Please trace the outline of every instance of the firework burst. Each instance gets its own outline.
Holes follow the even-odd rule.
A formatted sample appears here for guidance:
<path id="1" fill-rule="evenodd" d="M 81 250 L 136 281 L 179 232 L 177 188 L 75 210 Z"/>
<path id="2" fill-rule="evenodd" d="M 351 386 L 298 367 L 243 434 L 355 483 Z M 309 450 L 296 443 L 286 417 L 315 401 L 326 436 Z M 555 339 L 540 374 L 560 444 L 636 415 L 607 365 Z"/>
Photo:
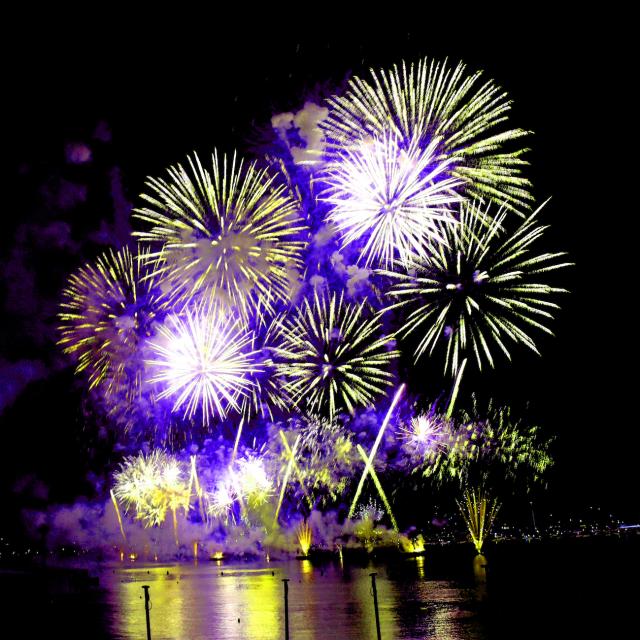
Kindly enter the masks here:
<path id="1" fill-rule="evenodd" d="M 368 406 L 392 383 L 393 375 L 388 369 L 400 352 L 393 349 L 393 337 L 380 335 L 380 323 L 378 319 L 365 317 L 365 303 L 346 303 L 342 295 L 320 293 L 316 291 L 312 301 L 305 299 L 291 317 L 282 321 L 279 331 L 279 344 L 274 350 L 275 370 L 284 381 L 284 387 L 294 404 L 314 413 L 325 415 L 330 419 L 342 408 L 352 413 L 357 405 Z"/>
<path id="2" fill-rule="evenodd" d="M 479 82 L 481 71 L 469 76 L 461 62 L 454 69 L 443 63 L 423 59 L 416 65 L 393 67 L 391 71 L 371 71 L 371 81 L 355 77 L 350 81 L 346 95 L 329 99 L 329 116 L 320 124 L 334 153 L 339 153 L 342 148 L 357 144 L 364 138 L 392 132 L 405 141 L 417 140 L 423 149 L 437 141 L 435 161 L 451 160 L 448 172 L 465 183 L 465 193 L 473 197 L 484 197 L 509 206 L 521 206 L 532 199 L 528 191 L 529 183 L 520 173 L 526 163 L 521 156 L 525 150 L 506 151 L 503 146 L 528 134 L 521 129 L 506 129 L 502 126 L 507 120 L 511 104 L 506 95 L 493 81 Z"/>
<path id="3" fill-rule="evenodd" d="M 506 480 L 523 484 L 528 492 L 531 482 L 541 482 L 546 471 L 553 463 L 548 451 L 550 442 L 541 439 L 539 427 L 528 427 L 513 418 L 509 407 L 498 407 L 492 401 L 481 413 L 474 395 L 472 411 L 462 413 L 458 421 L 452 422 L 446 448 L 424 458 L 423 474 L 441 483 L 455 479 L 462 486 L 490 486 L 494 483 L 502 483 Z"/>
<path id="4" fill-rule="evenodd" d="M 261 310 L 272 308 L 277 300 L 289 300 L 292 282 L 297 280 L 304 240 L 305 225 L 299 215 L 296 203 L 287 193 L 286 186 L 277 184 L 273 175 L 256 168 L 255 162 L 247 166 L 234 155 L 231 159 L 213 154 L 211 173 L 203 168 L 198 157 L 189 158 L 188 170 L 179 165 L 168 170 L 169 179 L 149 179 L 147 183 L 151 193 L 141 195 L 148 205 L 133 212 L 136 217 L 151 225 L 150 230 L 137 233 L 140 238 L 164 248 L 150 254 L 151 259 L 163 255 L 174 278 L 191 282 L 190 295 L 203 290 L 218 304 L 232 307 L 246 316 L 260 316 Z"/>
<path id="5" fill-rule="evenodd" d="M 185 417 L 192 417 L 197 410 L 201 410 L 204 424 L 208 425 L 212 417 L 225 418 L 229 407 L 240 412 L 239 398 L 247 395 L 252 385 L 250 375 L 260 370 L 254 360 L 255 352 L 249 350 L 254 335 L 241 322 L 213 307 L 199 307 L 194 310 L 186 310 L 182 316 L 170 316 L 163 326 L 158 327 L 158 336 L 148 344 L 155 358 L 145 361 L 150 371 L 149 382 L 165 386 L 157 398 L 174 397 L 173 412 L 182 409 Z"/>
<path id="6" fill-rule="evenodd" d="M 451 426 L 451 422 L 433 412 L 433 411 L 420 414 L 411 419 L 408 425 L 399 426 L 399 434 L 406 442 L 408 449 L 422 456 L 435 455 L 446 452 L 450 443 Z"/>
<path id="7" fill-rule="evenodd" d="M 509 212 L 503 208 L 493 219 L 479 203 L 462 204 L 459 224 L 445 226 L 446 244 L 431 244 L 430 258 L 411 264 L 409 273 L 383 272 L 396 281 L 388 295 L 399 301 L 390 307 L 405 307 L 411 310 L 399 335 L 421 334 L 415 353 L 416 360 L 426 353 L 431 356 L 438 347 L 445 347 L 445 371 L 455 376 L 465 358 L 472 357 L 481 371 L 483 364 L 494 366 L 494 352 L 496 348 L 510 360 L 510 344 L 522 344 L 539 354 L 530 331 L 537 330 L 553 335 L 547 324 L 553 317 L 551 312 L 560 308 L 548 298 L 567 290 L 550 286 L 543 281 L 547 273 L 571 265 L 562 260 L 566 253 L 535 253 L 534 246 L 547 227 L 538 224 L 537 217 L 540 207 L 524 220 L 512 234 L 504 227 Z"/>
<path id="8" fill-rule="evenodd" d="M 322 179 L 328 185 L 319 198 L 329 205 L 328 219 L 341 233 L 343 246 L 361 243 L 360 258 L 368 267 L 373 263 L 389 267 L 395 258 L 403 263 L 424 255 L 428 240 L 443 242 L 441 225 L 456 223 L 450 211 L 452 205 L 462 200 L 455 190 L 463 183 L 460 179 L 446 174 L 451 159 L 437 161 L 435 156 L 439 141 L 435 140 L 422 150 L 414 139 L 404 149 L 396 134 L 386 134 L 379 138 L 361 141 L 357 146 L 349 148 L 330 164 Z"/>
<path id="9" fill-rule="evenodd" d="M 128 457 L 114 475 L 114 495 L 124 505 L 126 510 L 135 507 L 136 519 L 142 520 L 147 527 L 161 524 L 166 518 L 167 513 L 170 509 L 175 514 L 178 509 L 182 509 L 186 512 L 189 508 L 190 496 L 188 485 L 184 478 L 184 470 L 177 459 L 161 450 L 156 450 L 151 453 Z"/>
<path id="10" fill-rule="evenodd" d="M 140 387 L 142 373 L 139 356 L 142 343 L 153 334 L 153 325 L 172 305 L 176 294 L 168 293 L 165 284 L 159 276 L 154 276 L 142 262 L 150 263 L 147 251 L 134 257 L 127 247 L 119 251 L 110 250 L 99 257 L 94 265 L 88 264 L 71 276 L 64 292 L 59 315 L 61 338 L 59 342 L 65 352 L 77 358 L 76 372 L 87 372 L 90 390 L 99 385 L 104 385 L 108 394 L 116 396 L 122 389 L 129 402 Z"/>

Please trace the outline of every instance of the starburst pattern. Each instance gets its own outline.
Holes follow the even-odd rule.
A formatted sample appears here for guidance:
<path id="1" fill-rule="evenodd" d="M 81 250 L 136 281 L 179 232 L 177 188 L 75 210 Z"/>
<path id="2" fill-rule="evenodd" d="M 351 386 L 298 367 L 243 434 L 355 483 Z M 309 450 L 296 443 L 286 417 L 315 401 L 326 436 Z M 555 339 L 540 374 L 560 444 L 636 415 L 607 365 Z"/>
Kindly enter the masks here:
<path id="1" fill-rule="evenodd" d="M 394 259 L 405 263 L 417 257 L 424 257 L 429 241 L 443 242 L 441 226 L 456 223 L 451 211 L 452 205 L 461 201 L 460 195 L 454 190 L 463 184 L 460 179 L 447 174 L 451 159 L 437 160 L 435 156 L 438 144 L 436 139 L 423 149 L 412 139 L 405 148 L 395 134 L 386 134 L 381 137 L 365 140 L 341 153 L 328 167 L 322 178 L 326 186 L 319 198 L 329 206 L 327 219 L 340 231 L 343 246 L 357 244 L 360 250 L 360 259 L 365 265 L 380 264 L 389 267 Z"/>
<path id="2" fill-rule="evenodd" d="M 114 475 L 114 494 L 118 500 L 122 502 L 127 510 L 134 506 L 136 513 L 136 519 L 142 520 L 147 527 L 161 524 L 166 518 L 167 513 L 170 509 L 174 514 L 179 508 L 188 511 L 190 500 L 188 484 L 184 479 L 184 469 L 176 458 L 161 450 L 155 450 L 149 454 L 142 453 L 127 458 Z"/>
<path id="3" fill-rule="evenodd" d="M 256 353 L 250 350 L 252 332 L 240 321 L 214 307 L 205 306 L 192 310 L 186 310 L 182 316 L 170 316 L 162 327 L 158 327 L 158 337 L 150 342 L 150 348 L 155 358 L 145 361 L 150 370 L 149 382 L 165 387 L 158 395 L 159 399 L 174 397 L 173 411 L 183 410 L 185 417 L 191 417 L 199 409 L 206 426 L 212 417 L 225 418 L 229 407 L 236 411 L 240 411 L 239 396 L 246 396 L 252 384 L 250 375 L 260 370 L 254 359 Z"/>
<path id="4" fill-rule="evenodd" d="M 371 78 L 367 80 L 356 77 L 350 80 L 346 94 L 329 99 L 329 116 L 319 125 L 325 132 L 333 153 L 340 153 L 343 148 L 359 143 L 364 138 L 391 132 L 406 141 L 417 139 L 424 149 L 437 140 L 436 161 L 451 160 L 449 170 L 451 175 L 464 181 L 465 192 L 468 196 L 489 198 L 501 205 L 520 207 L 532 199 L 529 193 L 529 182 L 521 174 L 523 166 L 527 164 L 521 157 L 525 149 L 505 150 L 505 145 L 526 135 L 525 130 L 504 128 L 511 105 L 506 95 L 493 81 L 480 82 L 481 71 L 469 76 L 463 63 L 451 68 L 446 62 L 423 59 L 416 64 L 395 66 L 389 71 L 371 71 Z"/>
<path id="5" fill-rule="evenodd" d="M 447 244 L 432 244 L 429 259 L 411 264 L 408 273 L 384 271 L 395 283 L 389 293 L 391 298 L 399 301 L 388 308 L 401 307 L 410 310 L 399 335 L 419 334 L 419 341 L 415 352 L 416 360 L 425 354 L 431 355 L 440 347 L 445 351 L 445 372 L 456 375 L 463 360 L 470 356 L 481 370 L 484 363 L 494 367 L 494 352 L 496 348 L 511 360 L 510 344 L 521 344 L 538 353 L 531 331 L 536 330 L 553 335 L 547 325 L 558 305 L 549 299 L 567 290 L 548 285 L 545 280 L 549 272 L 571 265 L 564 261 L 564 253 L 535 253 L 535 245 L 547 227 L 538 224 L 539 207 L 512 231 L 507 226 L 512 214 L 503 208 L 494 218 L 479 202 L 463 204 L 458 224 L 445 227 Z"/>
<path id="6" fill-rule="evenodd" d="M 149 254 L 145 251 L 135 257 L 126 247 L 119 251 L 109 250 L 99 257 L 94 264 L 87 264 L 69 278 L 69 282 L 64 291 L 59 315 L 61 338 L 59 342 L 64 351 L 77 359 L 76 372 L 87 372 L 90 390 L 99 385 L 104 385 L 108 394 L 115 395 L 121 393 L 130 401 L 139 388 L 142 374 L 139 355 L 142 344 L 154 331 L 153 326 L 171 307 L 179 292 L 167 290 L 160 276 L 153 274 Z"/>
<path id="7" fill-rule="evenodd" d="M 136 233 L 142 240 L 158 245 L 158 250 L 149 254 L 152 258 L 162 255 L 174 278 L 190 282 L 189 295 L 204 291 L 207 296 L 218 304 L 231 307 L 245 316 L 260 316 L 263 309 L 271 310 L 277 301 L 289 301 L 292 283 L 296 281 L 301 264 L 301 253 L 306 243 L 304 222 L 300 216 L 296 202 L 288 195 L 286 185 L 277 183 L 275 175 L 257 168 L 255 162 L 248 165 L 234 156 L 229 159 L 214 152 L 211 172 L 205 169 L 196 155 L 188 159 L 188 170 L 179 165 L 168 169 L 169 179 L 149 179 L 147 183 L 150 193 L 142 195 L 148 206 L 135 210 L 134 216 L 150 224 L 150 229 Z"/>
<path id="8" fill-rule="evenodd" d="M 365 301 L 359 304 L 345 302 L 343 295 L 320 293 L 316 291 L 312 300 L 305 299 L 289 318 L 282 321 L 279 332 L 279 344 L 274 350 L 275 370 L 284 381 L 284 387 L 295 405 L 332 419 L 338 410 L 353 412 L 355 407 L 371 405 L 393 381 L 393 374 L 389 368 L 399 353 L 393 348 L 394 338 L 380 334 L 381 325 L 376 317 L 366 317 Z"/>

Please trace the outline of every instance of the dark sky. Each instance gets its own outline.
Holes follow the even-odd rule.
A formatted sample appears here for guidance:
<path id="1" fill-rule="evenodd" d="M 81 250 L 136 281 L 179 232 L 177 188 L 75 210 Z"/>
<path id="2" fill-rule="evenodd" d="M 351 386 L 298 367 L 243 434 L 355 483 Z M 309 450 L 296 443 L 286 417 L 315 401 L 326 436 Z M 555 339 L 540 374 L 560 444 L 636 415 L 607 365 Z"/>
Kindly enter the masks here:
<path id="1" fill-rule="evenodd" d="M 117 237 L 115 212 L 124 200 L 136 203 L 146 175 L 156 175 L 191 151 L 243 148 L 254 127 L 268 123 L 271 114 L 301 107 L 306 97 L 341 86 L 348 74 L 426 56 L 464 61 L 504 87 L 513 99 L 512 124 L 536 132 L 530 139 L 530 174 L 538 200 L 553 196 L 543 219 L 551 225 L 544 249 L 568 251 L 576 266 L 562 275 L 562 284 L 571 290 L 555 323 L 556 338 L 540 340 L 542 358 L 516 350 L 513 367 L 503 366 L 477 384 L 480 390 L 522 408 L 528 400 L 530 415 L 558 438 L 554 446 L 557 464 L 551 479 L 552 502 L 560 506 L 595 503 L 623 514 L 637 515 L 637 459 L 640 443 L 635 415 L 636 316 L 631 307 L 634 296 L 635 185 L 636 107 L 630 92 L 637 75 L 624 48 L 628 39 L 617 21 L 597 16 L 559 22 L 541 17 L 528 23 L 481 27 L 471 21 L 467 29 L 447 29 L 446 21 L 414 31 L 374 32 L 333 23 L 315 35 L 302 28 L 269 27 L 254 34 L 216 23 L 214 36 L 201 26 L 176 38 L 168 26 L 155 32 L 116 27 L 99 37 L 91 23 L 29 32 L 21 45 L 30 55 L 15 55 L 4 80 L 7 107 L 5 151 L 9 196 L 5 199 L 0 259 L 3 281 L 3 329 L 0 344 L 3 389 L 1 425 L 6 463 L 1 474 L 3 495 L 15 496 L 15 481 L 33 473 L 64 495 L 75 476 L 59 469 L 83 464 L 87 445 L 72 376 L 57 353 L 51 328 L 57 294 L 67 273 L 102 250 L 105 236 Z M 92 162 L 76 167 L 65 162 L 65 146 L 78 141 L 90 146 Z M 101 121 L 107 123 L 111 141 L 96 140 L 96 128 Z M 97 234 L 102 219 L 110 226 Z"/>

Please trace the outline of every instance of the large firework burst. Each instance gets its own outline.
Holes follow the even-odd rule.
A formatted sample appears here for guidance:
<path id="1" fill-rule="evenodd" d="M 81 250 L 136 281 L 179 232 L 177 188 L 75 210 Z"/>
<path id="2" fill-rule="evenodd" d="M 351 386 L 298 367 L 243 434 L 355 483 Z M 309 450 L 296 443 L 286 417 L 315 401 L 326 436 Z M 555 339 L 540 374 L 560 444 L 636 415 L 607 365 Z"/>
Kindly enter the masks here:
<path id="1" fill-rule="evenodd" d="M 252 384 L 250 375 L 260 369 L 254 361 L 255 352 L 250 350 L 253 335 L 241 321 L 215 307 L 204 305 L 193 310 L 188 309 L 180 316 L 169 316 L 163 326 L 158 327 L 158 336 L 149 342 L 154 358 L 146 360 L 150 373 L 149 381 L 164 386 L 157 398 L 174 397 L 173 411 L 177 411 L 182 408 L 185 416 L 192 417 L 197 410 L 201 410 L 204 424 L 207 425 L 212 417 L 225 418 L 229 407 L 240 411 L 239 397 L 246 395 Z"/>
<path id="2" fill-rule="evenodd" d="M 369 405 L 392 383 L 393 375 L 389 369 L 399 352 L 393 349 L 393 337 L 380 335 L 380 321 L 374 317 L 366 318 L 365 301 L 359 304 L 346 302 L 343 295 L 316 292 L 311 301 L 306 298 L 288 319 L 282 320 L 279 331 L 279 344 L 274 350 L 275 369 L 284 381 L 284 387 L 295 405 L 331 419 L 341 408 L 353 412 L 356 405 Z"/>
<path id="3" fill-rule="evenodd" d="M 566 253 L 534 253 L 534 245 L 547 228 L 538 224 L 537 215 L 541 208 L 537 209 L 512 232 L 507 229 L 509 211 L 502 209 L 493 219 L 478 202 L 462 204 L 459 224 L 445 226 L 446 243 L 432 243 L 429 258 L 410 265 L 409 273 L 383 272 L 396 281 L 388 295 L 399 301 L 391 307 L 405 307 L 411 310 L 399 333 L 403 335 L 420 333 L 420 340 L 415 352 L 416 359 L 426 353 L 430 355 L 440 346 L 445 350 L 445 372 L 456 374 L 464 358 L 472 355 L 480 370 L 484 363 L 494 366 L 493 351 L 497 348 L 510 360 L 509 344 L 522 344 L 538 353 L 534 340 L 530 335 L 532 328 L 553 335 L 547 325 L 558 305 L 548 299 L 555 294 L 567 291 L 547 284 L 543 280 L 547 273 L 571 264 L 562 260 Z"/>
<path id="4" fill-rule="evenodd" d="M 274 176 L 256 167 L 255 162 L 247 166 L 235 156 L 229 159 L 214 152 L 211 172 L 204 169 L 196 155 L 188 159 L 188 170 L 179 165 L 170 168 L 168 180 L 150 178 L 147 183 L 151 193 L 141 195 L 148 205 L 134 212 L 134 216 L 150 224 L 150 230 L 136 233 L 141 239 L 161 245 L 150 257 L 164 256 L 168 268 L 177 279 L 190 281 L 190 294 L 204 290 L 216 303 L 234 307 L 244 315 L 259 315 L 262 309 L 271 309 L 276 300 L 289 300 L 292 282 L 297 279 L 297 271 L 301 264 L 301 252 L 305 244 L 303 236 L 305 226 L 299 215 L 297 204 L 287 193 L 286 186 L 276 184 Z"/>
<path id="5" fill-rule="evenodd" d="M 71 276 L 63 294 L 59 316 L 61 336 L 59 342 L 65 352 L 77 358 L 77 372 L 87 371 L 90 389 L 104 383 L 107 393 L 116 394 L 122 391 L 129 401 L 140 385 L 142 373 L 139 350 L 143 341 L 153 334 L 153 324 L 164 315 L 174 301 L 177 291 L 170 293 L 161 278 L 153 274 L 154 268 L 146 251 L 134 257 L 127 247 L 118 251 L 109 250 L 99 257 L 94 264 L 87 264 Z"/>
<path id="6" fill-rule="evenodd" d="M 450 211 L 451 205 L 462 200 L 455 190 L 463 183 L 460 179 L 446 173 L 452 159 L 436 160 L 438 140 L 434 140 L 423 150 L 414 138 L 405 148 L 395 133 L 385 133 L 382 137 L 360 141 L 356 146 L 348 148 L 328 167 L 322 178 L 327 186 L 320 198 L 329 205 L 328 220 L 336 226 L 342 237 L 342 245 L 360 244 L 360 258 L 368 266 L 375 263 L 389 267 L 395 258 L 405 263 L 424 254 L 428 240 L 442 241 L 440 225 L 455 223 Z"/>
<path id="7" fill-rule="evenodd" d="M 449 174 L 465 181 L 465 190 L 468 195 L 487 197 L 499 203 L 518 206 L 532 199 L 528 191 L 529 182 L 521 176 L 523 150 L 505 151 L 502 146 L 527 134 L 522 129 L 504 129 L 510 105 L 505 93 L 491 80 L 480 84 L 481 71 L 468 76 L 462 62 L 453 68 L 444 63 L 423 59 L 416 65 L 394 67 L 389 71 L 371 71 L 371 80 L 353 77 L 345 95 L 329 99 L 329 116 L 320 123 L 334 152 L 360 142 L 364 137 L 393 132 L 406 142 L 417 139 L 424 149 L 437 140 L 435 161 L 450 160 Z"/>

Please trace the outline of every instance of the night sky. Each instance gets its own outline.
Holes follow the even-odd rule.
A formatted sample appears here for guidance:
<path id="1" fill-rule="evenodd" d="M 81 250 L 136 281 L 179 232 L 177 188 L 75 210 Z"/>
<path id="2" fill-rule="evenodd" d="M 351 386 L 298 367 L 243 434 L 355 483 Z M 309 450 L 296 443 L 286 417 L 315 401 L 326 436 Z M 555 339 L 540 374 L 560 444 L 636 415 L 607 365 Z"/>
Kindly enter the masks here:
<path id="1" fill-rule="evenodd" d="M 382 33 L 326 28 L 321 35 L 287 29 L 219 38 L 225 23 L 217 23 L 215 37 L 205 38 L 202 27 L 184 44 L 166 29 L 141 35 L 128 28 L 99 37 L 88 27 L 33 31 L 28 36 L 29 55 L 17 56 L 7 70 L 5 159 L 8 163 L 0 253 L 3 318 L 0 342 L 0 424 L 4 456 L 0 473 L 1 495 L 10 515 L 2 525 L 12 527 L 20 507 L 68 499 L 91 491 L 89 468 L 108 462 L 92 449 L 93 428 L 83 418 L 80 387 L 55 344 L 55 308 L 67 274 L 108 247 L 126 240 L 129 206 L 138 204 L 145 176 L 156 176 L 194 150 L 206 156 L 213 148 L 249 150 L 274 113 L 302 108 L 304 101 L 339 91 L 350 74 L 426 56 L 465 61 L 471 71 L 480 68 L 515 100 L 510 124 L 532 131 L 529 173 L 538 202 L 552 196 L 543 219 L 552 226 L 540 248 L 550 251 L 566 250 L 576 266 L 560 274 L 557 282 L 569 289 L 553 327 L 557 337 L 539 340 L 542 358 L 515 348 L 513 366 L 501 361 L 495 373 L 465 380 L 464 394 L 473 390 L 512 404 L 517 413 L 526 414 L 557 438 L 552 448 L 557 463 L 549 478 L 548 507 L 567 513 L 587 505 L 599 505 L 625 518 L 638 518 L 637 461 L 640 442 L 635 414 L 637 395 L 631 383 L 635 363 L 637 318 L 633 311 L 635 234 L 634 160 L 631 133 L 635 107 L 627 90 L 631 66 L 612 25 L 594 16 L 587 21 L 507 27 L 428 35 L 428 30 Z M 440 390 L 441 380 L 427 365 L 419 378 L 432 395 Z M 85 146 L 92 152 L 90 162 L 73 163 Z"/>

